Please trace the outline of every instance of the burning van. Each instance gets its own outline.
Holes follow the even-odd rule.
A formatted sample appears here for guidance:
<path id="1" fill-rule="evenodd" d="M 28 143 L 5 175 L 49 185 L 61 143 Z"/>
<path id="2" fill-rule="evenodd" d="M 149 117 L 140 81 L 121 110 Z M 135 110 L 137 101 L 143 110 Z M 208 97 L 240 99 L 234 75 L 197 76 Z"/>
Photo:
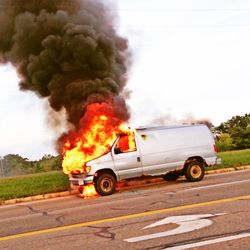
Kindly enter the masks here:
<path id="1" fill-rule="evenodd" d="M 146 127 L 137 129 L 132 132 L 119 134 L 115 140 L 107 153 L 93 160 L 87 162 L 84 173 L 69 173 L 71 183 L 81 186 L 93 184 L 98 194 L 103 195 L 109 195 L 115 193 L 116 182 L 121 180 L 139 177 L 146 175 L 154 176 L 158 175 L 162 175 L 165 180 L 176 180 L 179 176 L 184 175 L 188 181 L 194 182 L 202 180 L 204 176 L 206 167 L 212 165 L 220 164 L 222 160 L 217 157 L 217 150 L 213 136 L 209 129 L 204 125 L 182 125 L 178 126 L 158 127 Z"/>

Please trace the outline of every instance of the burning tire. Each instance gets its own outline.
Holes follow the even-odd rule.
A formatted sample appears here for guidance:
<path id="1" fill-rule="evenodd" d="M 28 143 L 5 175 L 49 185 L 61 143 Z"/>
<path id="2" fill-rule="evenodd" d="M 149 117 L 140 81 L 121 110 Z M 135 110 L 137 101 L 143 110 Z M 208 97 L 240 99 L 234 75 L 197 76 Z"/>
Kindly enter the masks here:
<path id="1" fill-rule="evenodd" d="M 194 182 L 202 180 L 205 174 L 205 169 L 203 165 L 204 164 L 197 161 L 192 161 L 185 167 L 184 172 L 186 179 L 191 182 Z"/>
<path id="2" fill-rule="evenodd" d="M 168 173 L 164 175 L 163 174 L 163 179 L 166 181 L 173 181 L 177 180 L 180 175 L 179 173 L 174 172 L 170 172 Z"/>
<path id="3" fill-rule="evenodd" d="M 102 195 L 103 196 L 110 195 L 114 193 L 115 191 L 116 185 L 116 181 L 115 177 L 111 174 L 107 173 L 102 173 L 104 174 L 99 174 L 101 175 L 97 177 L 95 184 L 95 188 L 98 194 Z"/>

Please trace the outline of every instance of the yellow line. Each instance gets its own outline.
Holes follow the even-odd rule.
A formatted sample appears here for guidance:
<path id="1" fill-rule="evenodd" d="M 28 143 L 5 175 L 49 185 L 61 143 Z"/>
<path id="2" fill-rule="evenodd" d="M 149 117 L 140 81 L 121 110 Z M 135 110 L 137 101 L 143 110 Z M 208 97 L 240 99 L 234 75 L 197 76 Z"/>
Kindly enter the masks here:
<path id="1" fill-rule="evenodd" d="M 222 203 L 226 203 L 245 199 L 250 199 L 250 195 L 245 195 L 247 196 L 241 196 L 225 199 L 211 201 L 187 205 L 157 210 L 127 215 L 104 219 L 93 221 L 85 222 L 77 224 L 70 225 L 59 227 L 52 228 L 36 231 L 24 233 L 13 235 L 8 236 L 0 237 L 0 241 L 5 241 L 7 240 L 21 238 L 36 235 L 53 232 L 55 232 L 82 227 L 86 227 L 92 225 L 110 222 L 128 219 L 146 216 L 152 215 L 169 212 L 173 211 L 177 211 L 187 209 L 200 207 L 209 205 L 213 205 Z"/>

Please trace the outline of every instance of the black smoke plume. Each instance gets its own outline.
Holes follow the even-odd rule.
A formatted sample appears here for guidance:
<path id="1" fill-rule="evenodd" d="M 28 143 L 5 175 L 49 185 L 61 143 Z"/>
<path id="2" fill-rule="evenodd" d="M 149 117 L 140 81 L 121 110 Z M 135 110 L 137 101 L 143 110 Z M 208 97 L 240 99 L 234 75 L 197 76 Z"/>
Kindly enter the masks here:
<path id="1" fill-rule="evenodd" d="M 112 103 L 119 119 L 126 121 L 130 116 L 125 101 L 120 95 L 126 83 L 127 61 L 128 50 L 127 41 L 118 35 L 115 28 L 115 17 L 105 4 L 108 1 L 94 0 L 0 0 L 0 63 L 10 63 L 15 66 L 20 78 L 20 89 L 34 91 L 40 97 L 48 98 L 49 104 L 55 111 L 66 110 L 68 122 L 78 129 L 81 119 L 84 115 L 88 104 L 107 102 Z"/>

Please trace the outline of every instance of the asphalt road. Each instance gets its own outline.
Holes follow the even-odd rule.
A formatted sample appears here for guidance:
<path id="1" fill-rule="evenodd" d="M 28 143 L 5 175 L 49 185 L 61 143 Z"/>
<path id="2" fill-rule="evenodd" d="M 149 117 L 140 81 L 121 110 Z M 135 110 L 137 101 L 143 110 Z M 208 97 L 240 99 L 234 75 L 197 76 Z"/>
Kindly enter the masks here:
<path id="1" fill-rule="evenodd" d="M 239 249 L 246 250 L 250 249 L 250 171 L 239 171 L 230 173 L 206 176 L 201 182 L 189 183 L 184 180 L 180 180 L 170 183 L 156 184 L 145 187 L 135 187 L 129 190 L 122 190 L 109 197 L 98 197 L 84 200 L 78 196 L 74 196 L 27 203 L 22 203 L 0 207 L 0 249 L 82 249 L 170 249 L 174 250 L 187 249 Z"/>

